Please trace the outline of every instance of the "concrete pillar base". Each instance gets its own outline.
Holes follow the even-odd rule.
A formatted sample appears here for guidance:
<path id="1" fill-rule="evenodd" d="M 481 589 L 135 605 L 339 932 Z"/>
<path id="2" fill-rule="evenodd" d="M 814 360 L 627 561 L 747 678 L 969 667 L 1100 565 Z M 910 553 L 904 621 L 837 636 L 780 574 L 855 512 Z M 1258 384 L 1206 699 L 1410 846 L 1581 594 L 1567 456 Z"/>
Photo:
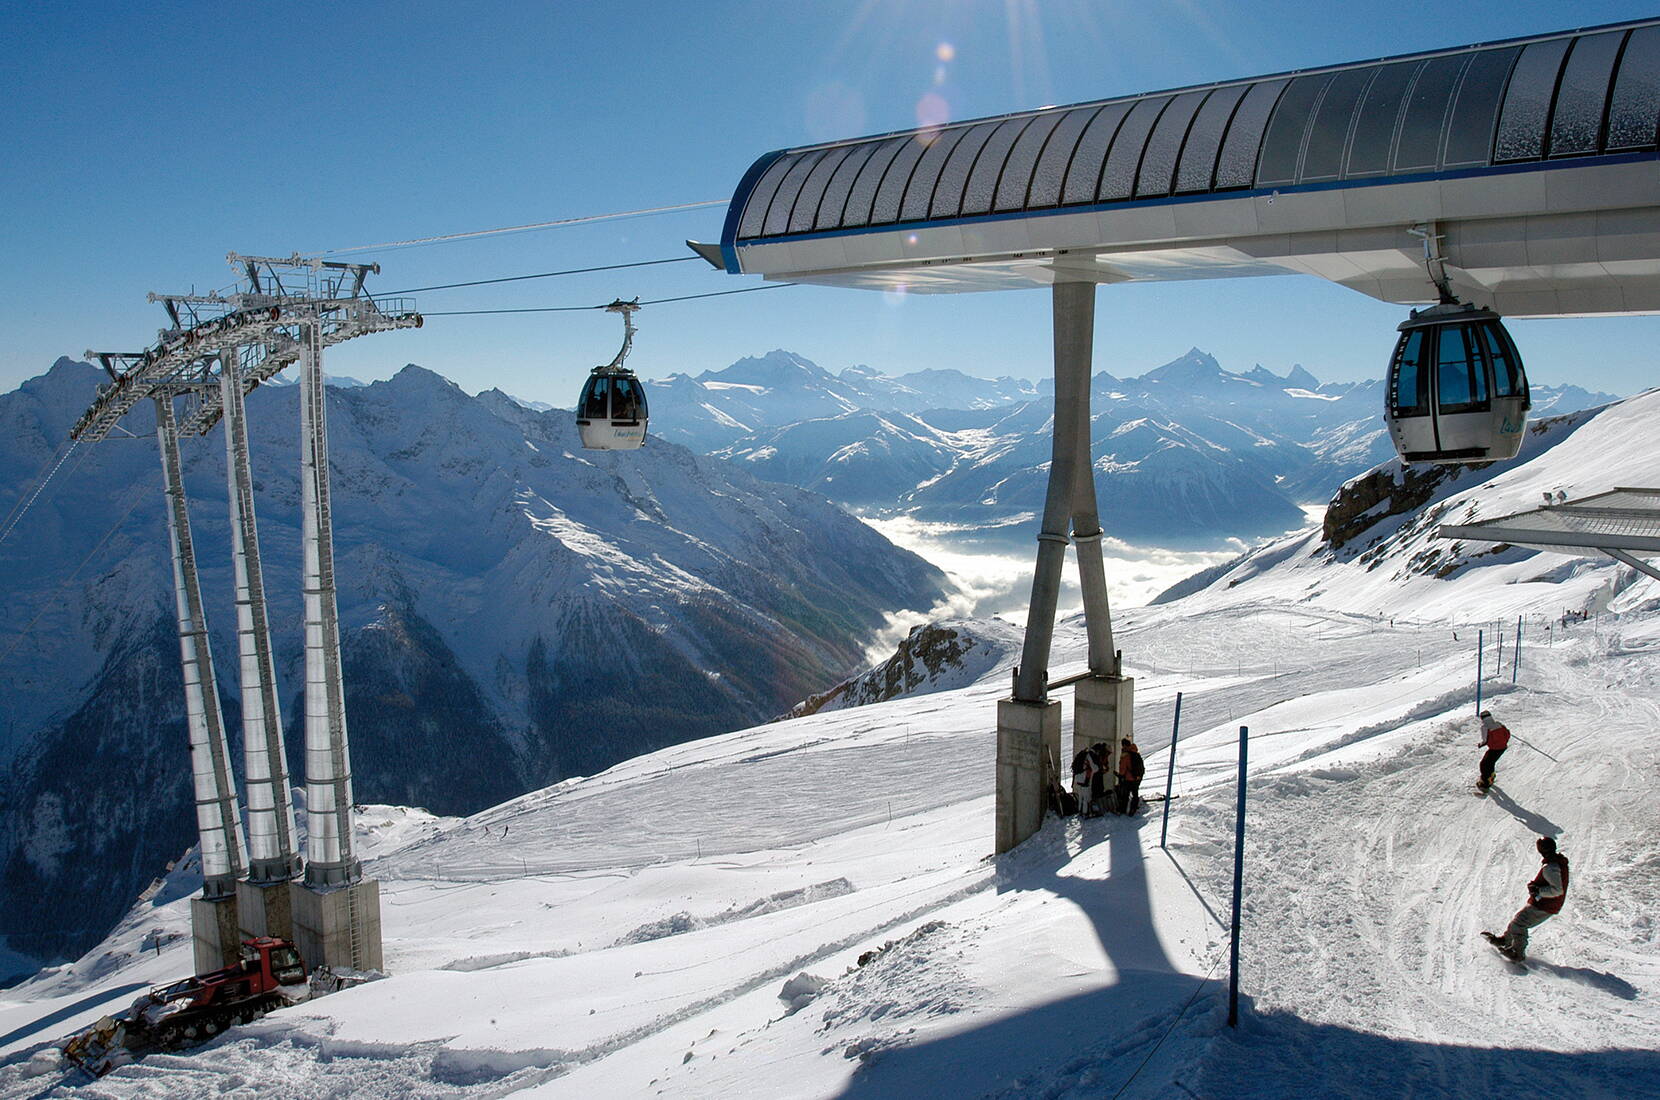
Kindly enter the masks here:
<path id="1" fill-rule="evenodd" d="M 307 968 L 322 966 L 363 970 L 384 970 L 378 880 L 365 879 L 348 885 L 322 889 L 301 886 L 294 889 L 294 942 Z"/>
<path id="2" fill-rule="evenodd" d="M 1061 705 L 1058 699 L 1040 704 L 1005 698 L 999 701 L 996 753 L 997 780 L 996 795 L 996 853 L 1006 852 L 1037 832 L 1041 826 L 1049 777 L 1060 767 Z"/>
<path id="3" fill-rule="evenodd" d="M 242 937 L 238 915 L 239 906 L 235 895 L 212 899 L 192 898 L 190 904 L 193 938 L 194 970 L 197 976 L 221 969 L 238 961 Z"/>
<path id="4" fill-rule="evenodd" d="M 266 936 L 292 941 L 294 937 L 294 925 L 292 913 L 292 896 L 295 890 L 294 884 L 288 881 L 260 884 L 240 880 L 237 884 L 237 898 L 242 935 L 246 938 Z"/>
<path id="5" fill-rule="evenodd" d="M 1118 762 L 1120 739 L 1133 736 L 1133 677 L 1102 677 L 1085 678 L 1075 684 L 1075 713 L 1072 749 L 1068 761 L 1092 744 L 1106 744 L 1110 750 L 1110 766 L 1115 772 Z"/>

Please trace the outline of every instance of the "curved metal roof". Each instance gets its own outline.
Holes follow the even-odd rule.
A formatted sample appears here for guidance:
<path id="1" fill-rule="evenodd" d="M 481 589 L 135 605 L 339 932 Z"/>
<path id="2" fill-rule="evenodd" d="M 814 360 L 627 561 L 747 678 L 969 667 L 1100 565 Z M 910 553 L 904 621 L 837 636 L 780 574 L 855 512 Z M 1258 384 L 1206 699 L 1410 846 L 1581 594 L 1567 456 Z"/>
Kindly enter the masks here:
<path id="1" fill-rule="evenodd" d="M 768 153 L 753 164 L 733 197 L 722 242 L 732 271 L 734 246 L 890 229 L 919 228 L 1040 213 L 1192 201 L 1241 192 L 1320 188 L 1552 166 L 1560 161 L 1653 154 L 1660 142 L 1660 19 L 1107 100 Z"/>

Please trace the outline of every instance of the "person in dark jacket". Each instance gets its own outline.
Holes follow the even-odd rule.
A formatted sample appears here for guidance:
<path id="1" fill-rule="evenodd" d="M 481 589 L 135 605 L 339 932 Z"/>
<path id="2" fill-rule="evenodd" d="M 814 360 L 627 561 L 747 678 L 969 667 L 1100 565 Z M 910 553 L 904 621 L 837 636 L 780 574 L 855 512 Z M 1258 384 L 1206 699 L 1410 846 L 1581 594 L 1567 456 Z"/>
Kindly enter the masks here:
<path id="1" fill-rule="evenodd" d="M 1145 770 L 1144 762 L 1138 748 L 1131 738 L 1125 736 L 1121 739 L 1116 791 L 1116 812 L 1123 814 L 1134 814 L 1140 807 L 1139 789 Z"/>
<path id="2" fill-rule="evenodd" d="M 1095 817 L 1100 815 L 1105 788 L 1105 777 L 1107 773 L 1104 744 L 1092 744 L 1077 753 L 1072 764 L 1074 791 L 1078 804 L 1080 814 L 1085 817 Z"/>
<path id="3" fill-rule="evenodd" d="M 1483 935 L 1507 957 L 1519 961 L 1525 958 L 1529 939 L 1529 931 L 1561 911 L 1569 883 L 1569 862 L 1566 856 L 1558 852 L 1555 839 L 1542 835 L 1535 844 L 1543 862 L 1540 870 L 1528 886 L 1529 901 L 1515 914 L 1503 936 L 1483 931 Z"/>
<path id="4" fill-rule="evenodd" d="M 1481 711 L 1480 716 L 1482 735 L 1478 745 L 1486 749 L 1479 766 L 1479 777 L 1476 785 L 1478 790 L 1486 791 L 1493 785 L 1496 763 L 1507 747 L 1510 739 L 1510 731 L 1493 717 L 1491 711 Z"/>

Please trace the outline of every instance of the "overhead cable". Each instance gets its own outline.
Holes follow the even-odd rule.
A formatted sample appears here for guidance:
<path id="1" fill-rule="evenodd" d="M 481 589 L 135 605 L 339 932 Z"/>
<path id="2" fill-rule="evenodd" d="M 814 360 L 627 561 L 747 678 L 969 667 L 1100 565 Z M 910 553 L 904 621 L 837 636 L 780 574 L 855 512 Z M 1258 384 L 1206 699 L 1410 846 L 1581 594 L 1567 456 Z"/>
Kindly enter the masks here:
<path id="1" fill-rule="evenodd" d="M 565 312 L 598 310 L 606 308 L 606 304 L 585 306 L 537 307 L 499 309 L 422 312 L 422 317 L 503 314 Z M 801 285 L 794 283 L 775 283 L 761 286 L 648 300 L 638 303 L 643 306 L 786 288 Z"/>
<path id="2" fill-rule="evenodd" d="M 693 261 L 702 258 L 694 255 L 651 260 L 546 272 L 413 288 L 389 292 L 375 291 L 376 297 L 393 297 L 433 291 L 587 273 L 607 271 Z"/>
<path id="3" fill-rule="evenodd" d="M 560 219 L 545 222 L 450 234 L 369 245 L 327 250 L 312 255 L 336 255 L 438 243 L 626 218 L 675 212 L 727 204 L 728 200 L 720 199 L 580 217 Z"/>

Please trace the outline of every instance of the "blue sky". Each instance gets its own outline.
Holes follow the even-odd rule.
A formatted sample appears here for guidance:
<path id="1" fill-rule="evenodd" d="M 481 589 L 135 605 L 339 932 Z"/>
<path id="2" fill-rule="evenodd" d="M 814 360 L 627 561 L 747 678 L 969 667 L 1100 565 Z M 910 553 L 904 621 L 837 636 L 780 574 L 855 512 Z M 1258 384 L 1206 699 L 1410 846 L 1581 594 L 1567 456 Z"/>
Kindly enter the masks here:
<path id="1" fill-rule="evenodd" d="M 415 3 L 7 5 L 0 26 L 8 45 L 0 169 L 7 261 L 0 270 L 0 389 L 43 371 L 58 355 L 144 346 L 163 318 L 145 293 L 228 286 L 226 251 L 289 254 L 728 197 L 751 160 L 770 149 L 916 125 L 920 108 L 963 118 L 1653 15 L 1639 3 L 1230 3 L 1008 0 L 714 0 L 672 3 Z M 835 370 L 860 362 L 894 374 L 930 366 L 1034 377 L 1049 371 L 1048 296 L 1040 291 L 902 298 L 853 290 L 795 288 L 645 309 L 630 365 L 648 377 L 721 368 L 738 358 L 784 346 Z M 1096 368 L 1134 376 L 1198 345 L 1230 368 L 1306 366 L 1325 380 L 1378 377 L 1403 311 L 1311 278 L 1108 287 L 1099 298 Z M 621 327 L 610 314 L 432 318 L 422 331 L 375 336 L 330 352 L 329 371 L 373 380 L 416 361 L 461 383 L 569 405 L 589 367 L 614 355 Z M 381 261 L 383 290 L 681 255 L 685 238 L 717 239 L 723 207 L 355 256 Z M 1653 384 L 1660 318 L 1523 321 L 1512 326 L 1536 383 L 1572 381 L 1624 395 Z M 733 289 L 747 282 L 692 264 L 419 295 L 424 311 L 567 305 Z"/>

